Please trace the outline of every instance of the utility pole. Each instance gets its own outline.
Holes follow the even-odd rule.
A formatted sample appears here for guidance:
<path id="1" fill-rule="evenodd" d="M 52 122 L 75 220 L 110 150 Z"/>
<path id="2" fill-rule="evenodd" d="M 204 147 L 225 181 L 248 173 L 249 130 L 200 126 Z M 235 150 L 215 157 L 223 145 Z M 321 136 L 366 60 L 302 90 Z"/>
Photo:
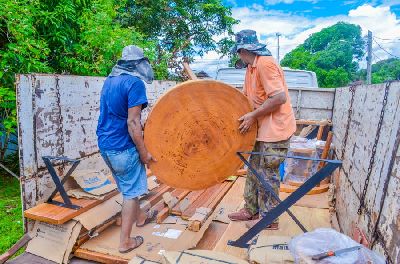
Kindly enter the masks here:
<path id="1" fill-rule="evenodd" d="M 368 30 L 367 50 L 367 84 L 371 84 L 371 73 L 372 55 L 372 32 Z"/>
<path id="2" fill-rule="evenodd" d="M 279 39 L 281 35 L 279 32 L 277 34 L 276 32 L 277 42 L 277 61 L 280 65 L 280 44 Z"/>

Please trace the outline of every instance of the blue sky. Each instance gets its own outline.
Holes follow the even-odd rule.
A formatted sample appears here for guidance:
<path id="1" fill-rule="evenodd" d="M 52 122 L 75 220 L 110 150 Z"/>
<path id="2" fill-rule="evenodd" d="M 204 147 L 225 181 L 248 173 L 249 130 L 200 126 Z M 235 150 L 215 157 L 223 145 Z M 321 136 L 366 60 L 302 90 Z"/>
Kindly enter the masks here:
<path id="1" fill-rule="evenodd" d="M 274 57 L 277 57 L 277 44 L 276 33 L 280 32 L 280 58 L 302 43 L 312 34 L 341 21 L 361 25 L 363 37 L 367 35 L 368 30 L 372 31 L 374 36 L 373 49 L 373 62 L 396 56 L 400 57 L 400 0 L 381 0 L 369 1 L 347 0 L 343 1 L 325 0 L 256 0 L 252 1 L 246 0 L 222 0 L 226 5 L 232 7 L 232 16 L 241 22 L 233 28 L 235 32 L 245 29 L 252 29 L 257 31 L 260 41 L 267 44 Z M 192 65 L 194 70 L 206 69 L 213 77 L 218 68 L 227 67 L 227 61 L 220 58 L 218 54 L 211 52 L 200 58 Z M 361 61 L 361 67 L 365 67 L 365 61 Z"/>
<path id="2" fill-rule="evenodd" d="M 367 1 L 349 0 L 345 1 L 325 0 L 302 0 L 298 1 L 294 0 L 258 0 L 254 1 L 242 0 L 224 0 L 225 4 L 234 8 L 241 7 L 247 7 L 255 4 L 264 6 L 268 9 L 279 11 L 295 15 L 300 15 L 311 18 L 334 16 L 342 14 L 346 14 L 351 10 L 365 4 L 370 4 L 374 6 L 382 5 L 386 4 L 391 6 L 392 10 L 398 15 L 400 12 L 400 1 Z"/>

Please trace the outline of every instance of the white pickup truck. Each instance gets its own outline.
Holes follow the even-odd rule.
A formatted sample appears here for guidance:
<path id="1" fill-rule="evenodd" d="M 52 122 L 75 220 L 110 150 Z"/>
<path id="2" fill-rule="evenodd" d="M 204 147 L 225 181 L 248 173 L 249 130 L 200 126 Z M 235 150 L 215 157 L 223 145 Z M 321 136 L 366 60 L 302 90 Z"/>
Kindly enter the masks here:
<path id="1" fill-rule="evenodd" d="M 306 88 L 318 88 L 318 84 L 317 79 L 315 72 L 310 71 L 298 70 L 283 67 L 284 72 L 286 81 L 289 88 L 301 87 Z M 244 82 L 245 74 L 246 69 L 237 69 L 229 67 L 227 68 L 222 68 L 217 71 L 216 80 L 224 82 L 236 87 L 242 86 Z"/>

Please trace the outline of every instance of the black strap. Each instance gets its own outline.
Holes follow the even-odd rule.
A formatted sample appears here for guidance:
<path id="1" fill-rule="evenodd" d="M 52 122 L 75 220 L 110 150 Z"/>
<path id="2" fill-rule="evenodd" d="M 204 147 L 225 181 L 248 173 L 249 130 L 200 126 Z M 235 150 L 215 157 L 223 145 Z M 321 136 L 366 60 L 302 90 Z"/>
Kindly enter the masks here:
<path id="1" fill-rule="evenodd" d="M 177 259 L 175 263 L 178 264 L 181 258 L 184 254 L 205 259 L 228 264 L 236 264 L 233 262 L 231 262 L 223 260 L 213 258 L 205 256 L 195 254 L 187 252 L 188 251 L 181 251 L 180 254 Z"/>

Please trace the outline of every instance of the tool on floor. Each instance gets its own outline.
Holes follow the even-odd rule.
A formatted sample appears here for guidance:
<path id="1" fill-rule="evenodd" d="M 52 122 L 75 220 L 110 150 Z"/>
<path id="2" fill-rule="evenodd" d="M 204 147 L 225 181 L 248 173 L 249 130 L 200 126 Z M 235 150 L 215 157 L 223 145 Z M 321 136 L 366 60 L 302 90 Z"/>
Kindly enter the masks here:
<path id="1" fill-rule="evenodd" d="M 67 194 L 63 185 L 78 165 L 80 161 L 78 160 L 70 159 L 66 157 L 43 156 L 42 158 L 52 178 L 52 179 L 56 186 L 56 188 L 50 196 L 46 202 L 52 204 L 59 206 L 77 210 L 81 208 L 81 207 L 73 204 Z M 53 166 L 52 161 L 61 161 L 71 163 L 73 164 L 61 181 L 60 178 L 57 174 Z M 63 199 L 63 202 L 53 200 L 58 191 Z"/>
<path id="2" fill-rule="evenodd" d="M 355 246 L 353 247 L 347 248 L 334 251 L 328 251 L 320 254 L 314 255 L 312 256 L 312 260 L 321 260 L 328 257 L 335 256 L 345 253 L 355 251 L 361 249 L 361 246 Z"/>
<path id="3" fill-rule="evenodd" d="M 271 210 L 258 222 L 238 239 L 235 241 L 228 241 L 228 245 L 243 248 L 247 248 L 251 245 L 247 243 L 269 225 L 282 214 L 286 211 L 303 232 L 308 232 L 305 228 L 289 209 L 293 205 L 302 197 L 308 193 L 313 188 L 318 185 L 321 181 L 327 177 L 337 168 L 341 166 L 342 162 L 338 160 L 317 159 L 315 158 L 295 156 L 289 156 L 279 155 L 261 152 L 237 152 L 238 156 L 257 178 L 262 185 L 279 203 L 276 207 Z M 259 172 L 257 172 L 243 155 L 244 154 L 258 155 L 285 158 L 290 158 L 302 160 L 311 160 L 315 162 L 325 162 L 325 165 L 320 169 L 283 201 L 281 201 L 278 195 L 274 191 L 271 185 L 266 181 L 266 177 L 262 176 Z"/>

